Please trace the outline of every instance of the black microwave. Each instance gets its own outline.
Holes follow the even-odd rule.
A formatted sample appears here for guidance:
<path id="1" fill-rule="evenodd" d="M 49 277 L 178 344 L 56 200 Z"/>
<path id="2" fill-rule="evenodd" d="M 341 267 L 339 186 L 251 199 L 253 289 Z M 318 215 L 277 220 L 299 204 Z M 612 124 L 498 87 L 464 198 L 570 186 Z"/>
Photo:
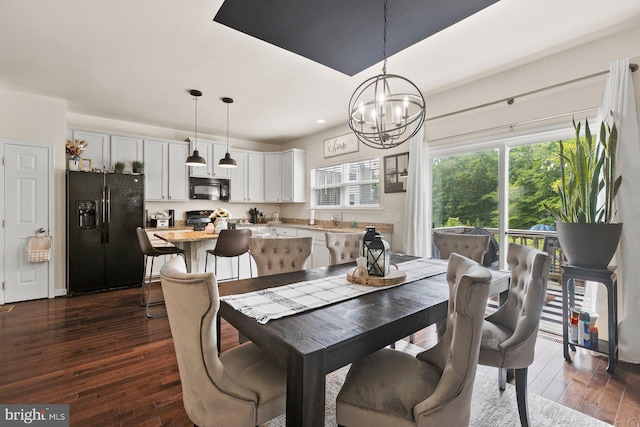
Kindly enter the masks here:
<path id="1" fill-rule="evenodd" d="M 228 201 L 229 199 L 230 180 L 226 179 L 193 177 L 190 177 L 190 198 L 193 199 L 215 200 Z"/>

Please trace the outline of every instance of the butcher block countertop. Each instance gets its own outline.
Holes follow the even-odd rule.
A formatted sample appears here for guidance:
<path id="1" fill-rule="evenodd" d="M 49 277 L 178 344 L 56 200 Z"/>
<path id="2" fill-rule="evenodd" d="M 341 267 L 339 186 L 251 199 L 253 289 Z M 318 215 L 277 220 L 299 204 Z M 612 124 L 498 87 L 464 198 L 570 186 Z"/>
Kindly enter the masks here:
<path id="1" fill-rule="evenodd" d="M 213 233 L 207 233 L 204 231 L 182 230 L 170 231 L 162 231 L 158 230 L 154 232 L 154 235 L 162 239 L 172 243 L 179 243 L 201 241 L 206 240 L 217 239 L 219 234 Z"/>

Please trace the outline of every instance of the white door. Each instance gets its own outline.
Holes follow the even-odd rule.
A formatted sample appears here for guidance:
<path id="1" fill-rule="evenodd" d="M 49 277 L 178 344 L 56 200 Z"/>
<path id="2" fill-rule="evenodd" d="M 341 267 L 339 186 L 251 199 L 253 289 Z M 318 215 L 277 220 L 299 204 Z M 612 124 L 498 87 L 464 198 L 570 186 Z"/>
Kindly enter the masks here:
<path id="1" fill-rule="evenodd" d="M 49 233 L 49 187 L 50 171 L 49 148 L 45 146 L 12 144 L 8 143 L 4 145 L 4 198 L 5 220 L 4 234 L 5 278 L 4 298 L 7 303 L 48 297 L 50 276 L 50 262 L 28 263 L 26 249 L 29 237 L 35 235 L 38 229 L 42 228 Z"/>

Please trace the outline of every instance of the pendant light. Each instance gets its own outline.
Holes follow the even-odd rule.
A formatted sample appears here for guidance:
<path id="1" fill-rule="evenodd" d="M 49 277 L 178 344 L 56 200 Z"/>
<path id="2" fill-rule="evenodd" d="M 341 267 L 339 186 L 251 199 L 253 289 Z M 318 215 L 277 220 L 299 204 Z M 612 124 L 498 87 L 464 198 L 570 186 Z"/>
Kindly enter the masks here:
<path id="1" fill-rule="evenodd" d="M 220 159 L 218 166 L 224 168 L 234 168 L 238 166 L 235 160 L 231 158 L 229 150 L 230 145 L 229 142 L 229 104 L 234 102 L 233 98 L 224 97 L 220 99 L 227 104 L 227 122 L 226 131 L 227 147 L 227 151 L 224 158 Z"/>
<path id="2" fill-rule="evenodd" d="M 206 166 L 206 162 L 204 158 L 200 156 L 197 147 L 197 105 L 198 97 L 202 96 L 202 92 L 198 90 L 189 90 L 189 94 L 193 96 L 195 101 L 195 128 L 194 149 L 193 154 L 187 158 L 185 164 L 188 166 L 197 167 Z"/>
<path id="3" fill-rule="evenodd" d="M 424 122 L 425 116 L 425 102 L 422 94 L 415 84 L 403 77 L 386 73 L 387 58 L 386 54 L 387 28 L 387 0 L 384 0 L 383 7 L 384 12 L 383 55 L 384 59 L 382 73 L 363 82 L 355 91 L 350 99 L 348 124 L 359 140 L 369 147 L 380 149 L 392 148 L 403 143 L 418 133 Z"/>

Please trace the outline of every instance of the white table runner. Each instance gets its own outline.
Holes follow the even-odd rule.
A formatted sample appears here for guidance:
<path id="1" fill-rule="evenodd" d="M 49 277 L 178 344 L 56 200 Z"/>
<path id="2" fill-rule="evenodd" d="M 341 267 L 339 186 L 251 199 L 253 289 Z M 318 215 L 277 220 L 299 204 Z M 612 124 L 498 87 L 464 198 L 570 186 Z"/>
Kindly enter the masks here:
<path id="1" fill-rule="evenodd" d="M 349 299 L 369 293 L 444 273 L 447 269 L 447 260 L 431 259 L 417 259 L 399 264 L 399 269 L 406 273 L 406 280 L 399 284 L 381 287 L 376 287 L 353 284 L 346 279 L 346 273 L 340 275 L 300 282 L 242 294 L 224 296 L 220 298 L 235 309 L 263 324 L 271 320 L 288 316 Z"/>

